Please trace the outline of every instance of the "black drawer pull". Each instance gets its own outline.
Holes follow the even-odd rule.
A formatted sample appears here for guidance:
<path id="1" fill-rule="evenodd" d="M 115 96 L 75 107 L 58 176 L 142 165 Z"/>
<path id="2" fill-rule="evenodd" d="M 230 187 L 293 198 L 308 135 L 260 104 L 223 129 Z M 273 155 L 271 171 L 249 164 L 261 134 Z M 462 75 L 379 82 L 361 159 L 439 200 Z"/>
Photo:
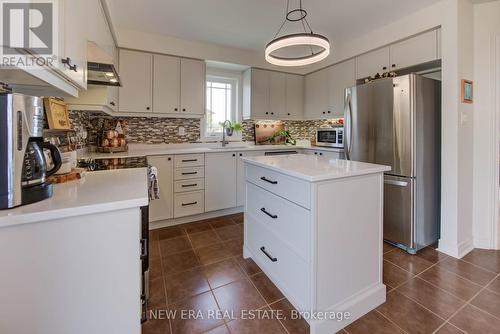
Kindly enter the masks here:
<path id="1" fill-rule="evenodd" d="M 140 259 L 143 260 L 147 258 L 148 256 L 148 240 L 146 238 L 142 238 L 144 239 L 141 239 L 141 252 Z"/>
<path id="2" fill-rule="evenodd" d="M 196 170 L 195 172 L 183 172 L 182 175 L 193 175 L 197 174 Z"/>
<path id="3" fill-rule="evenodd" d="M 276 219 L 279 217 L 276 215 L 274 215 L 268 212 L 268 210 L 267 212 L 265 208 L 261 208 L 261 211 L 270 217 L 274 219 Z"/>
<path id="4" fill-rule="evenodd" d="M 183 206 L 187 206 L 196 205 L 197 203 L 197 201 L 193 202 L 185 203 L 180 204 Z"/>
<path id="5" fill-rule="evenodd" d="M 196 184 L 184 184 L 180 186 L 184 188 L 187 187 L 194 187 L 198 185 Z"/>
<path id="6" fill-rule="evenodd" d="M 274 181 L 270 180 L 265 177 L 261 177 L 260 179 L 264 181 L 275 185 L 278 184 L 278 181 Z"/>
<path id="7" fill-rule="evenodd" d="M 186 159 L 184 160 L 183 158 L 182 162 L 195 162 L 199 160 L 197 159 Z"/>
<path id="8" fill-rule="evenodd" d="M 266 251 L 264 246 L 259 249 L 273 262 L 277 262 L 278 260 L 277 258 L 273 257 L 269 254 Z"/>

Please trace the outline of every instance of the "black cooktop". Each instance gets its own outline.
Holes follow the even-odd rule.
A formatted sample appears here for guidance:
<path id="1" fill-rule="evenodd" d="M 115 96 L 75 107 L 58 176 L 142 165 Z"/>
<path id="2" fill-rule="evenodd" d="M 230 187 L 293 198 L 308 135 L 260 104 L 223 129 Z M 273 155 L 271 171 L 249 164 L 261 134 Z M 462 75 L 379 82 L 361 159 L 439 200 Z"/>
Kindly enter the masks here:
<path id="1" fill-rule="evenodd" d="M 148 167 L 147 161 L 146 157 L 126 157 L 124 158 L 120 158 L 86 159 L 82 159 L 78 161 L 78 167 L 85 168 L 90 171 L 109 170 L 119 169 L 136 168 L 141 168 Z"/>

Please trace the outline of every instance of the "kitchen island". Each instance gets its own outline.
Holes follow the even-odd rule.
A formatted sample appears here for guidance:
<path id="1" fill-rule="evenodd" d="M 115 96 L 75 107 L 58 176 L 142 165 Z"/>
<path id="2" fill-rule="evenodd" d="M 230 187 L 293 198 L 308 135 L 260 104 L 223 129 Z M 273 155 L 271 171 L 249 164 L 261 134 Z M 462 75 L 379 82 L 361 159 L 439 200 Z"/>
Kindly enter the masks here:
<path id="1" fill-rule="evenodd" d="M 246 187 L 244 257 L 251 257 L 271 279 L 309 323 L 311 334 L 334 333 L 383 303 L 386 297 L 386 288 L 382 281 L 383 227 L 383 173 L 391 168 L 385 166 L 299 154 L 280 156 L 261 156 L 244 158 Z"/>

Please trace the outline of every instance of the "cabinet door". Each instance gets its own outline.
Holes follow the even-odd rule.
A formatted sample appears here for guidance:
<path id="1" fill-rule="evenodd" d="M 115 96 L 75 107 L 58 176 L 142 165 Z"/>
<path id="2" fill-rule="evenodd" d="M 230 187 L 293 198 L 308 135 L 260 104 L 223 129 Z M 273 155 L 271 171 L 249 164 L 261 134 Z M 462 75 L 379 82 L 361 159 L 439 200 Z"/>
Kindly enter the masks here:
<path id="1" fill-rule="evenodd" d="M 305 76 L 305 98 L 304 119 L 317 119 L 326 118 L 326 115 L 328 107 L 328 81 L 327 68 L 310 74 Z"/>
<path id="2" fill-rule="evenodd" d="M 264 152 L 260 151 L 249 151 L 251 152 L 246 151 L 246 152 L 238 152 L 237 173 L 237 206 L 241 206 L 245 205 L 245 197 L 246 192 L 245 181 L 245 176 L 244 163 L 241 157 L 250 157 L 264 155 Z"/>
<path id="3" fill-rule="evenodd" d="M 125 112 L 150 113 L 152 104 L 152 55 L 147 53 L 125 50 L 120 50 L 119 67 L 119 71 L 122 83 L 122 87 L 119 88 L 119 111 Z"/>
<path id="4" fill-rule="evenodd" d="M 329 108 L 327 112 L 329 117 L 343 117 L 344 113 L 344 104 L 345 88 L 351 87 L 356 84 L 355 73 L 355 60 L 351 59 L 328 68 L 329 78 Z"/>
<path id="5" fill-rule="evenodd" d="M 205 93 L 206 85 L 205 62 L 197 60 L 185 59 L 181 59 L 180 104 L 181 112 L 183 113 L 199 115 L 203 115 L 205 111 Z"/>
<path id="6" fill-rule="evenodd" d="M 304 105 L 304 77 L 300 75 L 286 74 L 286 115 L 282 118 L 289 119 L 302 119 L 303 115 Z"/>
<path id="7" fill-rule="evenodd" d="M 391 69 L 394 70 L 408 67 L 420 64 L 438 59 L 437 42 L 437 31 L 433 30 L 395 44 L 391 45 L 390 49 Z"/>
<path id="8" fill-rule="evenodd" d="M 235 207 L 236 207 L 236 178 L 237 160 L 235 152 L 224 152 L 222 153 L 209 153 L 205 154 L 205 212 Z"/>
<path id="9" fill-rule="evenodd" d="M 390 56 L 390 47 L 383 47 L 385 48 L 378 49 L 359 56 L 356 59 L 356 78 L 360 79 L 375 75 L 375 74 L 380 73 L 386 72 L 389 70 Z"/>
<path id="10" fill-rule="evenodd" d="M 269 101 L 270 103 L 270 93 L 269 88 L 270 84 L 269 79 L 269 72 L 264 70 L 255 69 L 251 69 L 251 85 L 250 89 L 251 101 L 251 118 L 269 118 L 270 116 Z"/>
<path id="11" fill-rule="evenodd" d="M 179 113 L 180 83 L 180 74 L 181 62 L 180 58 L 168 56 L 154 55 L 153 58 L 154 62 L 153 71 L 154 72 L 153 79 L 153 111 L 156 113 Z"/>
<path id="12" fill-rule="evenodd" d="M 118 87 L 114 86 L 108 86 L 106 90 L 107 94 L 106 95 L 106 104 L 112 111 L 116 112 L 118 109 Z"/>
<path id="13" fill-rule="evenodd" d="M 286 73 L 275 72 L 269 71 L 269 111 L 272 118 L 281 118 L 286 116 Z"/>
<path id="14" fill-rule="evenodd" d="M 158 178 L 160 193 L 160 199 L 152 200 L 149 205 L 149 211 L 150 221 L 154 221 L 173 218 L 173 160 L 172 156 L 149 156 L 147 159 L 149 165 L 156 167 L 158 171 Z"/>

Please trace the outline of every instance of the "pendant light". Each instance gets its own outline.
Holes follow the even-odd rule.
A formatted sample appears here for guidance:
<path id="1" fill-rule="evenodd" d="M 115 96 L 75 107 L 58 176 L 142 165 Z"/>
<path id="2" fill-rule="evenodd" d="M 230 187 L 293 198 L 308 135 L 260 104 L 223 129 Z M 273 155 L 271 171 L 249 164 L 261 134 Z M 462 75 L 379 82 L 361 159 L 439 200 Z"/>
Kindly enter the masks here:
<path id="1" fill-rule="evenodd" d="M 266 61 L 272 64 L 280 66 L 300 66 L 307 65 L 318 62 L 326 58 L 330 52 L 330 45 L 329 41 L 326 37 L 313 32 L 306 18 L 307 12 L 302 7 L 302 0 L 299 0 L 299 8 L 291 10 L 289 10 L 289 0 L 287 0 L 285 19 L 271 42 L 266 45 L 265 54 Z M 299 33 L 290 34 L 278 36 L 287 22 L 298 24 L 300 22 L 304 31 Z M 301 47 L 307 47 L 308 51 L 302 55 L 296 56 L 285 56 L 276 54 L 286 48 Z"/>

